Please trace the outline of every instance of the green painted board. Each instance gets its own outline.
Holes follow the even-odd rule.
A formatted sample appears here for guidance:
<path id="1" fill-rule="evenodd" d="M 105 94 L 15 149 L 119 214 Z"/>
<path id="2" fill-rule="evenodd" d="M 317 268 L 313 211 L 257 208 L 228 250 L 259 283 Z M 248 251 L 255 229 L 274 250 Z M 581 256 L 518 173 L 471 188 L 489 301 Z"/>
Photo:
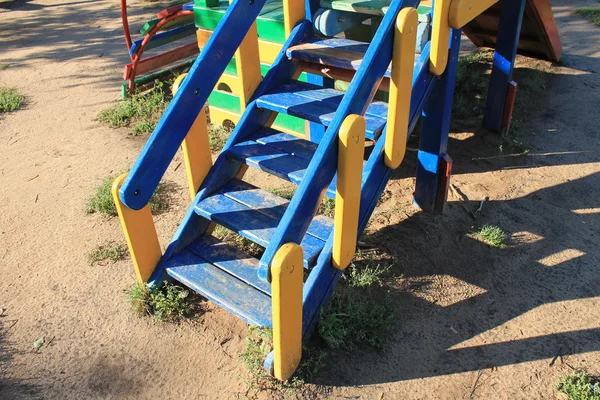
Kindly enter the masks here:
<path id="1" fill-rule="evenodd" d="M 194 19 L 194 15 L 188 15 L 187 16 L 181 17 L 177 19 L 166 24 L 159 29 L 159 31 L 163 31 L 168 29 L 174 27 L 182 26 L 191 23 Z M 152 28 L 163 19 L 157 18 L 149 21 L 140 29 L 140 34 L 144 35 Z"/>
<path id="2" fill-rule="evenodd" d="M 385 14 L 392 0 L 320 0 L 320 5 L 321 7 L 335 10 L 353 12 L 370 15 L 381 16 Z M 418 9 L 419 19 L 420 22 L 426 22 L 428 14 L 431 13 L 431 1 L 424 1 L 425 4 L 419 5 Z"/>
<path id="3" fill-rule="evenodd" d="M 282 0 L 268 0 L 261 12 L 257 20 L 257 30 L 259 38 L 269 41 L 279 43 L 283 43 L 285 39 L 283 10 Z M 224 15 L 229 5 L 229 1 L 221 1 L 218 7 L 208 7 L 200 5 L 197 1 L 194 5 L 194 20 L 197 28 L 209 30 L 213 31 Z"/>

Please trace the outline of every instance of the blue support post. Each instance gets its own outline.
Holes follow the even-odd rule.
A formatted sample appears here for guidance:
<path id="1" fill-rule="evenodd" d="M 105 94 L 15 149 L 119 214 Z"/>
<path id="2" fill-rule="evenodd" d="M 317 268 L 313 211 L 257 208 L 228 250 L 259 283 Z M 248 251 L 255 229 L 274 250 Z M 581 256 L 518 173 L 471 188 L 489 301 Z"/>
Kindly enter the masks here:
<path id="1" fill-rule="evenodd" d="M 449 59 L 446 70 L 436 83 L 424 108 L 422 122 L 422 128 L 418 154 L 418 163 L 416 177 L 416 185 L 414 197 L 416 203 L 422 210 L 429 212 L 440 211 L 438 206 L 444 202 L 436 202 L 438 195 L 438 188 L 440 184 L 440 170 L 447 148 L 448 136 L 450 125 L 459 50 L 461 30 L 452 30 L 451 45 L 449 53 Z"/>
<path id="2" fill-rule="evenodd" d="M 483 127 L 497 131 L 501 130 L 505 104 L 509 85 L 512 80 L 512 74 L 518 46 L 522 22 L 526 0 L 503 0 L 499 27 L 493 61 L 493 65 L 488 92 L 488 96 L 483 119 Z"/>

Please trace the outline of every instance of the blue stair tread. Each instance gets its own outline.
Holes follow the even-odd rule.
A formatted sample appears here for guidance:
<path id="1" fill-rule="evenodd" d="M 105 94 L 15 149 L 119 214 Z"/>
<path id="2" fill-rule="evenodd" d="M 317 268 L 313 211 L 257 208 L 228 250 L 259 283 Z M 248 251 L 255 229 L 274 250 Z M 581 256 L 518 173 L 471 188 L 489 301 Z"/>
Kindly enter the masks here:
<path id="1" fill-rule="evenodd" d="M 183 250 L 172 258 L 167 261 L 165 269 L 170 276 L 217 304 L 251 324 L 261 326 L 271 326 L 271 297 L 217 267 L 187 250 Z"/>
<path id="2" fill-rule="evenodd" d="M 285 54 L 291 59 L 314 63 L 343 69 L 357 71 L 370 44 L 346 39 L 330 38 L 319 38 L 317 37 L 305 43 L 290 47 Z M 391 68 L 388 68 L 383 77 L 390 78 L 391 74 Z"/>
<path id="3" fill-rule="evenodd" d="M 235 179 L 225 185 L 216 193 L 199 202 L 194 209 L 200 215 L 232 230 L 262 246 L 267 247 L 289 202 L 284 199 Z M 320 237 L 327 237 L 333 226 L 333 222 L 325 217 L 319 215 L 312 222 L 301 243 L 304 251 L 305 267 L 312 267 L 326 242 Z"/>
<path id="4" fill-rule="evenodd" d="M 209 235 L 203 236 L 186 247 L 187 250 L 250 285 L 270 296 L 271 294 L 271 288 L 269 284 L 259 279 L 257 273 L 260 261 L 229 244 L 225 243 L 214 237 Z"/>
<path id="5" fill-rule="evenodd" d="M 258 107 L 308 120 L 314 122 L 321 123 L 326 126 L 330 124 L 343 97 L 344 92 L 303 82 L 288 80 L 274 90 L 260 97 L 255 101 Z M 387 122 L 387 104 L 383 102 L 373 102 L 368 108 L 365 115 L 366 125 L 366 138 L 371 139 L 376 139 Z"/>
<path id="6" fill-rule="evenodd" d="M 317 145 L 313 143 L 269 128 L 265 128 L 257 132 L 248 140 L 238 144 L 229 149 L 228 156 L 244 162 L 248 165 L 299 185 L 302 180 Z M 335 198 L 336 188 L 336 181 L 335 177 L 327 192 L 328 197 Z"/>

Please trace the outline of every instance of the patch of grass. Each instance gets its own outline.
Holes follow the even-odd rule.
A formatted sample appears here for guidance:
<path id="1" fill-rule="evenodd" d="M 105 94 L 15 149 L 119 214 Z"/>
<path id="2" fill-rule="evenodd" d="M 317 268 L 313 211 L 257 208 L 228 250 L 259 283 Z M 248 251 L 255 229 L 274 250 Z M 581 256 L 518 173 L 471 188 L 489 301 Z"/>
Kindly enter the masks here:
<path id="1" fill-rule="evenodd" d="M 143 94 L 135 94 L 128 98 L 101 111 L 97 117 L 98 121 L 112 128 L 116 128 L 127 127 L 131 128 L 130 135 L 137 135 L 152 132 L 163 113 L 171 100 L 172 96 L 164 90 L 164 83 L 156 80 L 154 88 L 150 92 Z"/>
<path id="2" fill-rule="evenodd" d="M 113 182 L 115 178 L 110 177 L 103 180 L 101 184 L 97 186 L 95 192 L 88 201 L 86 211 L 88 214 L 97 213 L 113 216 L 117 215 L 116 208 L 112 196 L 111 190 Z M 169 206 L 165 188 L 163 185 L 159 185 L 151 198 L 149 202 L 150 208 L 152 212 L 159 212 L 167 210 Z"/>
<path id="3" fill-rule="evenodd" d="M 499 248 L 504 246 L 506 241 L 506 233 L 500 227 L 492 225 L 483 225 L 474 235 L 482 240 L 491 246 Z"/>
<path id="4" fill-rule="evenodd" d="M 0 70 L 4 70 L 8 68 L 11 65 L 8 63 L 1 63 L 0 66 Z"/>
<path id="5" fill-rule="evenodd" d="M 125 258 L 127 254 L 127 248 L 124 244 L 112 241 L 107 242 L 98 246 L 88 254 L 88 261 L 91 265 L 105 263 L 105 261 L 110 261 L 115 262 L 121 260 Z"/>
<path id="6" fill-rule="evenodd" d="M 334 218 L 335 210 L 335 200 L 331 198 L 327 197 L 324 197 L 318 211 L 319 212 L 328 217 L 333 218 Z"/>
<path id="7" fill-rule="evenodd" d="M 360 296 L 356 291 L 346 290 L 334 293 L 329 302 L 322 310 L 319 328 L 319 334 L 329 348 L 336 350 L 341 349 L 349 351 L 368 345 L 379 351 L 383 350 L 395 316 L 395 309 L 389 300 Z"/>
<path id="8" fill-rule="evenodd" d="M 487 94 L 493 52 L 488 50 L 479 50 L 459 58 L 458 64 L 453 111 L 454 117 L 458 119 L 471 118 L 477 118 L 483 115 Z"/>
<path id="9" fill-rule="evenodd" d="M 288 200 L 291 200 L 294 194 L 294 189 L 288 188 L 282 188 L 270 187 L 266 189 L 266 190 L 271 193 L 280 197 L 284 198 Z"/>
<path id="10" fill-rule="evenodd" d="M 556 391 L 566 394 L 569 400 L 600 400 L 600 380 L 591 376 L 587 373 L 583 371 L 576 371 L 566 376 L 562 377 L 559 382 L 555 387 Z"/>
<path id="11" fill-rule="evenodd" d="M 172 322 L 186 316 L 191 312 L 190 297 L 190 290 L 177 285 L 166 283 L 161 288 L 151 289 L 136 283 L 127 292 L 128 300 L 135 312 L 141 315 L 150 315 L 164 322 Z"/>
<path id="12" fill-rule="evenodd" d="M 210 148 L 212 152 L 220 152 L 226 143 L 229 136 L 231 132 L 231 130 L 225 127 L 217 125 L 210 124 L 208 130 L 209 138 L 209 142 Z"/>
<path id="13" fill-rule="evenodd" d="M 14 111 L 18 109 L 23 105 L 25 98 L 16 89 L 8 88 L 0 88 L 0 114 Z"/>
<path id="14" fill-rule="evenodd" d="M 371 255 L 370 260 L 361 263 L 357 262 L 351 263 L 347 270 L 348 272 L 342 276 L 350 287 L 361 288 L 376 286 L 383 287 L 383 276 L 389 272 L 392 266 L 393 265 L 383 265 L 378 263 L 374 266 L 375 262 Z"/>
<path id="15" fill-rule="evenodd" d="M 263 367 L 263 364 L 266 357 L 273 348 L 272 331 L 269 327 L 265 327 L 249 326 L 247 335 L 245 352 L 240 357 L 246 368 L 251 375 L 251 386 L 270 378 L 267 375 Z"/>
<path id="16" fill-rule="evenodd" d="M 213 231 L 211 235 L 234 246 L 247 254 L 256 258 L 261 258 L 264 252 L 264 248 L 244 237 L 229 229 L 228 229 L 221 225 L 217 225 Z"/>
<path id="17" fill-rule="evenodd" d="M 598 26 L 600 26 L 600 8 L 598 7 L 581 7 L 583 8 L 579 8 L 575 9 L 575 13 L 587 19 L 594 24 Z"/>

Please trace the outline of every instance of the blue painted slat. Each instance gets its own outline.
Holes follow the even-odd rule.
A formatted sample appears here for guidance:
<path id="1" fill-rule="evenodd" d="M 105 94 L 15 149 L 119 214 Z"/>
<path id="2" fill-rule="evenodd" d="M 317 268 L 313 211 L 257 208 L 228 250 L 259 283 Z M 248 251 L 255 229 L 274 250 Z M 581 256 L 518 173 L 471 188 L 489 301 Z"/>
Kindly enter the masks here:
<path id="1" fill-rule="evenodd" d="M 209 235 L 205 235 L 195 241 L 185 249 L 198 256 L 228 273 L 268 295 L 271 295 L 271 288 L 269 284 L 259 280 L 256 273 L 259 265 L 259 260 L 246 254 L 242 251 L 229 244 L 222 242 L 218 239 Z"/>
<path id="2" fill-rule="evenodd" d="M 304 159 L 310 161 L 312 158 L 317 148 L 317 144 L 297 137 L 292 135 L 280 132 L 270 128 L 265 128 L 251 137 L 251 139 L 259 143 L 267 145 L 274 148 Z"/>
<path id="3" fill-rule="evenodd" d="M 235 179 L 221 188 L 220 192 L 226 196 L 255 210 L 262 212 L 275 219 L 279 220 L 283 215 L 285 208 L 290 204 L 288 200 L 254 186 L 246 182 Z M 323 215 L 316 215 L 310 225 L 306 233 L 320 239 L 326 241 L 333 229 L 333 220 Z"/>
<path id="4" fill-rule="evenodd" d="M 228 156 L 236 160 L 242 161 L 248 165 L 289 181 L 295 184 L 300 184 L 304 177 L 309 164 L 310 160 L 289 153 L 281 148 L 286 146 L 275 147 L 270 144 L 264 144 L 251 140 L 249 140 L 236 145 L 229 149 Z M 336 188 L 336 181 L 335 176 L 326 193 L 329 198 L 335 198 Z M 305 147 L 300 150 L 306 155 L 308 154 L 308 149 Z M 290 144 L 287 150 L 293 152 L 294 150 Z"/>
<path id="5" fill-rule="evenodd" d="M 344 96 L 343 92 L 328 88 L 322 88 L 305 82 L 291 81 L 291 79 L 276 89 L 257 99 L 257 106 L 277 112 L 291 115 L 328 126 L 334 118 L 338 108 Z M 368 108 L 365 115 L 366 125 L 366 138 L 371 139 L 377 138 L 387 122 L 387 104 L 383 102 L 373 102 Z"/>
<path id="6" fill-rule="evenodd" d="M 183 5 L 183 10 L 189 11 L 193 11 L 194 2 L 188 2 Z"/>
<path id="7" fill-rule="evenodd" d="M 261 326 L 271 326 L 271 298 L 262 292 L 250 286 L 199 257 L 187 251 L 182 251 L 168 261 L 165 269 L 170 276 L 204 296 L 250 324 Z"/>
<path id="8" fill-rule="evenodd" d="M 276 212 L 283 213 L 286 207 L 282 206 L 272 207 L 275 209 L 258 211 L 249 207 L 230 198 L 221 193 L 210 196 L 196 205 L 196 212 L 202 216 L 226 227 L 262 246 L 267 247 L 277 227 L 279 220 L 268 216 L 267 213 L 272 212 Z M 311 267 L 316 260 L 316 258 L 324 245 L 323 241 L 311 235 L 305 235 L 300 244 L 304 249 L 305 267 Z"/>
<path id="9" fill-rule="evenodd" d="M 120 190 L 120 198 L 126 206 L 138 211 L 147 204 L 172 160 L 207 100 L 215 85 L 260 12 L 266 0 L 255 0 L 251 2 L 244 0 L 234 0 L 210 37 L 204 49 L 194 63 L 176 94 L 142 150 Z"/>
<path id="10" fill-rule="evenodd" d="M 171 30 L 159 33 L 153 36 L 150 41 L 145 47 L 144 51 L 159 47 L 165 45 L 182 38 L 189 36 L 194 35 L 196 31 L 195 24 L 193 23 L 187 25 L 175 28 Z M 138 50 L 144 39 L 139 39 L 133 43 L 131 48 L 129 52 L 132 57 Z"/>

